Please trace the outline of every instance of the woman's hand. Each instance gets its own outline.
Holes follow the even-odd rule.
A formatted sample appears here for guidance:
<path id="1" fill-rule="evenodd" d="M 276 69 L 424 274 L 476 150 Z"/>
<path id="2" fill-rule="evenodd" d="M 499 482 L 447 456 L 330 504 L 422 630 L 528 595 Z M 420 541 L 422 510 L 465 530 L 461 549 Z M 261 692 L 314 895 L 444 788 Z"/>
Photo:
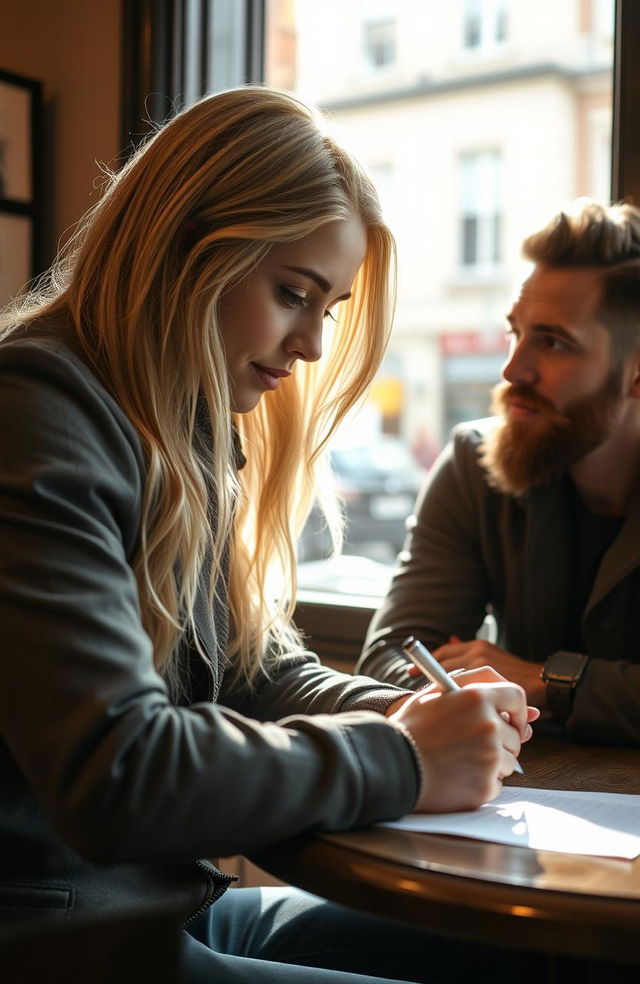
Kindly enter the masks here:
<path id="1" fill-rule="evenodd" d="M 434 685 L 427 687 L 415 694 L 404 696 L 392 704 L 387 713 L 390 721 L 399 724 L 411 734 L 421 756 L 424 778 L 420 797 L 415 807 L 415 812 L 446 812 L 476 808 L 500 793 L 502 778 L 511 774 L 522 743 L 530 738 L 532 733 L 530 723 L 540 715 L 537 708 L 527 707 L 525 695 L 521 687 L 506 681 L 490 667 L 456 674 L 456 682 L 462 686 L 460 690 L 444 694 Z"/>

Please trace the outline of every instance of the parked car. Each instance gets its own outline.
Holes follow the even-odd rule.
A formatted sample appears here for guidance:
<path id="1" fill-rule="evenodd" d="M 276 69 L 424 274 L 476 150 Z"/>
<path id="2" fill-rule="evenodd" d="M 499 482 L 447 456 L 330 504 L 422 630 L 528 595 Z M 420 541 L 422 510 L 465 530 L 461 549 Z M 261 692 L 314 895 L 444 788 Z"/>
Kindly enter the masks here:
<path id="1" fill-rule="evenodd" d="M 375 443 L 333 448 L 330 453 L 331 464 L 335 475 L 339 493 L 345 505 L 346 523 L 344 554 L 356 554 L 387 563 L 392 562 L 403 544 L 406 530 L 405 523 L 412 510 L 415 498 L 425 474 L 424 470 L 415 460 L 406 445 L 398 438 L 388 435 L 380 435 Z M 330 557 L 332 549 L 331 539 L 318 509 L 314 508 L 300 539 L 298 553 L 300 563 Z"/>

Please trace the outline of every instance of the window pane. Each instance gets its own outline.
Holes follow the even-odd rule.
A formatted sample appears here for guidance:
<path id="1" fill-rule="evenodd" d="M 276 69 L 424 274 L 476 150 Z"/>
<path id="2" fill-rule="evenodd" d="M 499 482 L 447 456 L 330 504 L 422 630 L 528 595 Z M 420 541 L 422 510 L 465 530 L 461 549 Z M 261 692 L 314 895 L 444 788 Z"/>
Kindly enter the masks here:
<path id="1" fill-rule="evenodd" d="M 365 59 L 371 68 L 376 69 L 391 65 L 395 59 L 395 21 L 389 18 L 388 20 L 371 22 L 363 24 L 363 42 Z"/>
<path id="2" fill-rule="evenodd" d="M 207 91 L 216 91 L 237 85 L 242 80 L 244 73 L 244 42 L 246 26 L 245 4 L 227 0 L 216 0 L 212 3 L 208 1 L 208 28 L 209 36 L 208 47 L 209 53 L 208 68 Z"/>
<path id="3" fill-rule="evenodd" d="M 346 548 L 353 582 L 353 556 L 362 555 L 370 562 L 363 569 L 372 580 L 380 564 L 386 577 L 403 534 L 403 521 L 416 485 L 458 421 L 487 415 L 491 386 L 498 380 L 505 351 L 504 314 L 512 288 L 521 271 L 520 247 L 523 237 L 540 226 L 563 204 L 579 195 L 609 198 L 610 171 L 613 5 L 610 0 L 559 3 L 555 0 L 459 0 L 446 4 L 438 0 L 322 0 L 267 0 L 267 81 L 286 86 L 326 109 L 343 139 L 369 168 L 398 244 L 399 292 L 395 325 L 389 352 L 365 409 L 350 431 L 340 433 L 333 463 L 350 522 Z M 308 584 L 307 565 L 314 561 L 314 576 L 320 580 L 328 546 L 315 531 L 308 533 L 301 554 L 302 583 Z M 386 58 L 389 24 L 393 26 L 393 57 L 377 72 L 361 56 L 364 37 L 377 38 L 379 60 Z M 334 567 L 323 588 L 341 584 Z M 377 448 L 384 448 L 382 467 L 378 465 Z M 398 463 L 399 447 L 406 457 Z"/>
<path id="4" fill-rule="evenodd" d="M 466 266 L 472 266 L 476 264 L 478 259 L 477 236 L 477 223 L 478 221 L 476 216 L 463 216 L 462 225 L 462 263 Z"/>
<path id="5" fill-rule="evenodd" d="M 464 25 L 464 43 L 465 47 L 472 49 L 480 46 L 481 40 L 481 21 L 482 5 L 481 0 L 466 0 L 465 4 Z"/>

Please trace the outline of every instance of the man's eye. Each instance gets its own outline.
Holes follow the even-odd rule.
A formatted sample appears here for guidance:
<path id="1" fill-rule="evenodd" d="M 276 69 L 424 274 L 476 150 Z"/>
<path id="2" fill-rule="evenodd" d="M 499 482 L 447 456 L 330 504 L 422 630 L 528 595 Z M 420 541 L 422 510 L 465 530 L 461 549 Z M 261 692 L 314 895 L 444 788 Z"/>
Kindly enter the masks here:
<path id="1" fill-rule="evenodd" d="M 279 289 L 281 297 L 285 304 L 290 307 L 298 307 L 302 308 L 306 306 L 307 297 L 306 294 L 300 294 L 288 287 L 281 285 Z"/>
<path id="2" fill-rule="evenodd" d="M 560 339 L 552 335 L 548 335 L 543 337 L 543 344 L 548 348 L 552 350 L 559 351 L 564 350 L 568 347 L 566 343 Z"/>

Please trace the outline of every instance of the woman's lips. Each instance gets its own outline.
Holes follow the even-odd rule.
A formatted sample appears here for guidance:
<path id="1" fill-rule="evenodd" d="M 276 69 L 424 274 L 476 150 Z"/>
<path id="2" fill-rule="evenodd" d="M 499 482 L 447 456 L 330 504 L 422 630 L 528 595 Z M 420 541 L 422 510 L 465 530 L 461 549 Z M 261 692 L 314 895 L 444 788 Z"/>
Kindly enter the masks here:
<path id="1" fill-rule="evenodd" d="M 288 377 L 291 371 L 272 367 L 268 367 L 252 362 L 252 366 L 266 389 L 271 390 L 277 389 L 280 379 Z"/>

